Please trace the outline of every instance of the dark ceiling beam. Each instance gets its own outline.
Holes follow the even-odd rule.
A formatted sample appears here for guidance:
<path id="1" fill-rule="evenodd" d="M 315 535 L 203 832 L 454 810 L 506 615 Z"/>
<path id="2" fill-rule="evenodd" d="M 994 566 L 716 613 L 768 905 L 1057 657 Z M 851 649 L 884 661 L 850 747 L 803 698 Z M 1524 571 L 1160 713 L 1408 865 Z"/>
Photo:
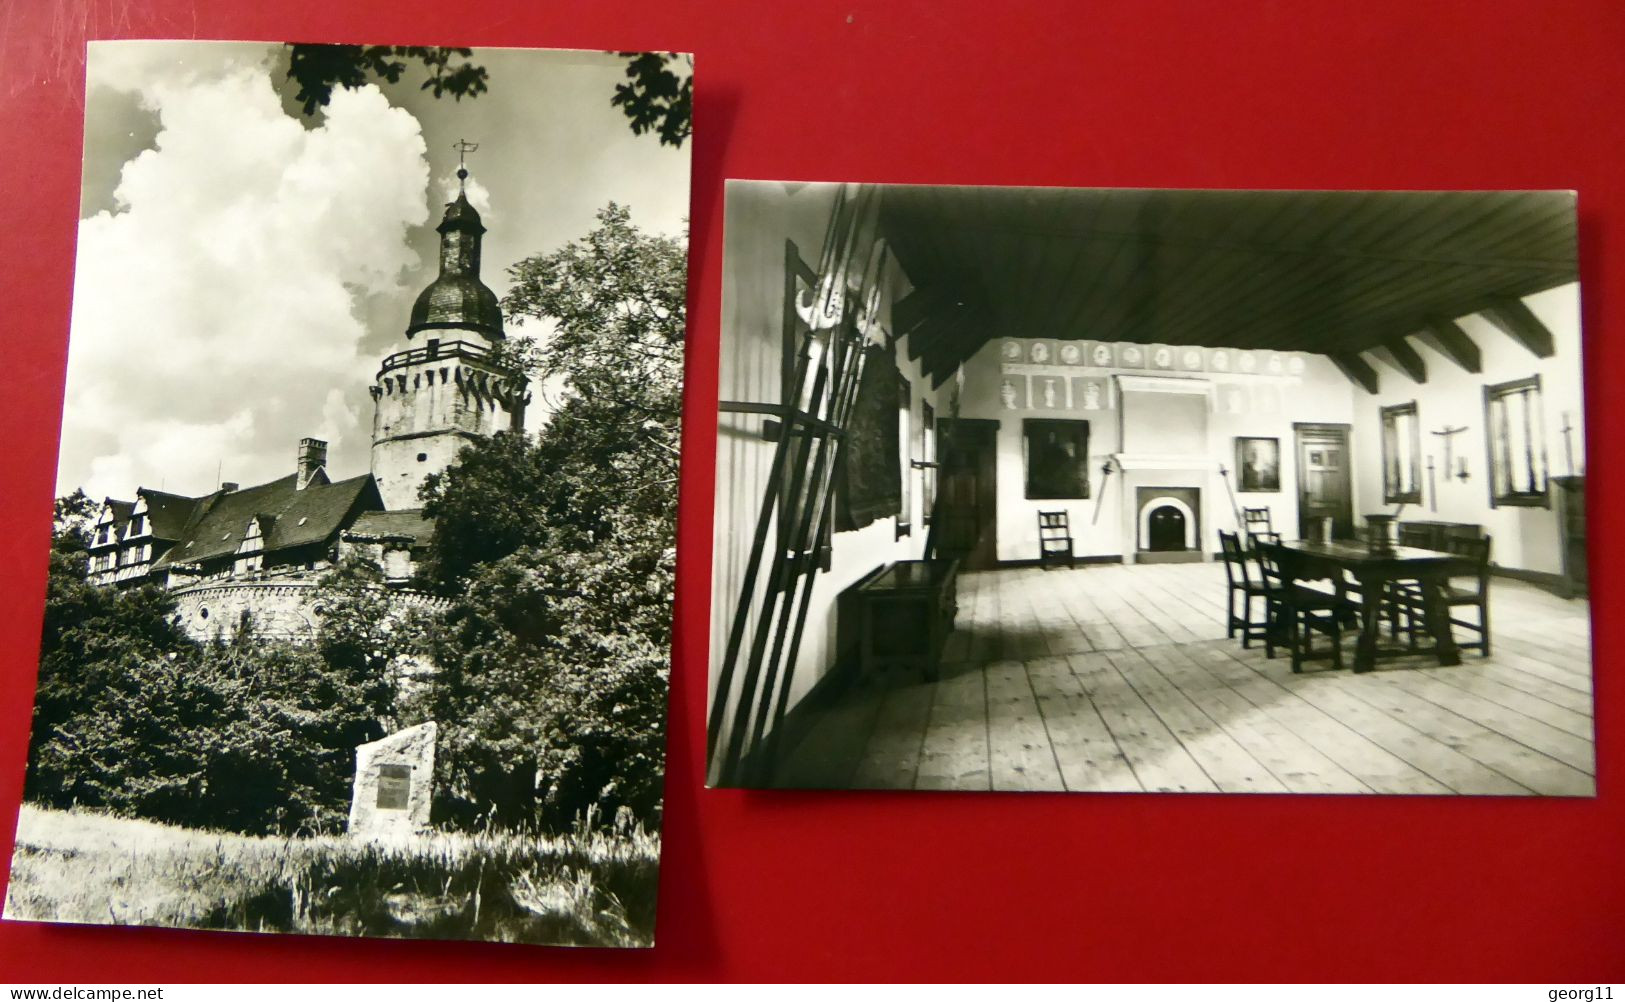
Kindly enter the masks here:
<path id="1" fill-rule="evenodd" d="M 1421 384 L 1427 382 L 1427 374 L 1424 360 L 1404 336 L 1387 341 L 1384 345 L 1393 362 L 1415 382 Z"/>
<path id="2" fill-rule="evenodd" d="M 1555 339 L 1551 331 L 1519 299 L 1501 299 L 1483 310 L 1482 314 L 1493 324 L 1537 357 L 1548 358 L 1555 354 Z"/>
<path id="3" fill-rule="evenodd" d="M 958 364 L 974 352 L 986 338 L 986 326 L 977 319 L 982 312 L 965 306 L 937 313 L 919 335 L 922 343 L 921 365 L 923 373 L 932 374 L 954 371 Z"/>
<path id="4" fill-rule="evenodd" d="M 991 316 L 986 311 L 966 309 L 952 329 L 937 341 L 933 351 L 923 362 L 925 373 L 932 376 L 934 389 L 939 387 L 958 369 L 959 365 L 969 360 L 987 343 L 991 336 Z"/>
<path id="5" fill-rule="evenodd" d="M 1357 353 L 1336 353 L 1327 356 L 1350 381 L 1360 386 L 1373 395 L 1377 394 L 1379 385 L 1377 372 L 1366 360 Z"/>
<path id="6" fill-rule="evenodd" d="M 925 339 L 917 335 L 929 324 L 940 315 L 951 314 L 956 308 L 948 293 L 939 289 L 931 288 L 914 290 L 893 305 L 892 314 L 892 329 L 895 337 L 909 337 L 908 355 L 912 359 L 918 359 L 925 348 Z"/>
<path id="7" fill-rule="evenodd" d="M 1481 350 L 1468 334 L 1454 321 L 1446 319 L 1435 319 L 1428 322 L 1427 331 L 1433 345 L 1469 374 L 1479 374 L 1482 370 Z"/>

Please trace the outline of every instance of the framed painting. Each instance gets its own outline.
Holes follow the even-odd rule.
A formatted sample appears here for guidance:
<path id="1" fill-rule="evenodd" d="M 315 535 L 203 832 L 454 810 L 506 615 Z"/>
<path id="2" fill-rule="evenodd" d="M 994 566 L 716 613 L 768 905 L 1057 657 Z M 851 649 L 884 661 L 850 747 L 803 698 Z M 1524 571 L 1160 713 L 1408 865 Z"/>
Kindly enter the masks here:
<path id="1" fill-rule="evenodd" d="M 1279 439 L 1274 437 L 1236 437 L 1236 465 L 1239 491 L 1245 493 L 1267 493 L 1280 491 L 1280 450 Z"/>

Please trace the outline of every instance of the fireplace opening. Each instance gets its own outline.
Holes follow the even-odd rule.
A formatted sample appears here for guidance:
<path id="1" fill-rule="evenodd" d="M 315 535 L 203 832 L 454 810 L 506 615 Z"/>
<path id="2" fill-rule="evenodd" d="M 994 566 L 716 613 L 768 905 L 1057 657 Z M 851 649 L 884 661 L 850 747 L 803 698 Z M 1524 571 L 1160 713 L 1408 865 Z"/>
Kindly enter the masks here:
<path id="1" fill-rule="evenodd" d="M 1136 527 L 1134 539 L 1135 551 L 1133 559 L 1137 562 L 1193 562 L 1202 560 L 1200 515 L 1201 493 L 1199 488 L 1182 486 L 1135 486 Z"/>
<path id="2" fill-rule="evenodd" d="M 1172 552 L 1186 550 L 1186 520 L 1183 513 L 1171 505 L 1164 504 L 1152 510 L 1148 518 L 1146 550 L 1153 552 Z"/>

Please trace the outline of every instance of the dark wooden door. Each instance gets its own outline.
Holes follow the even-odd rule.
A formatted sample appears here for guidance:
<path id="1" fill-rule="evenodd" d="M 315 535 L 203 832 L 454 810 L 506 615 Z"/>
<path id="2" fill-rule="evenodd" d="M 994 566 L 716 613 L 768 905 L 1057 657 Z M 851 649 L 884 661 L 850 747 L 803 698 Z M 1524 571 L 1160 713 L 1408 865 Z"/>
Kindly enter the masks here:
<path id="1" fill-rule="evenodd" d="M 941 466 L 939 470 L 940 489 L 935 526 L 937 555 L 958 558 L 965 569 L 991 568 L 997 562 L 996 545 L 997 496 L 996 489 L 996 439 L 999 422 L 993 420 L 945 419 L 938 420 L 938 436 Z"/>
<path id="2" fill-rule="evenodd" d="M 1354 533 L 1347 425 L 1307 424 L 1296 424 L 1299 531 L 1300 538 L 1313 538 L 1320 519 L 1329 516 L 1333 518 L 1334 536 L 1338 538 L 1352 538 Z"/>

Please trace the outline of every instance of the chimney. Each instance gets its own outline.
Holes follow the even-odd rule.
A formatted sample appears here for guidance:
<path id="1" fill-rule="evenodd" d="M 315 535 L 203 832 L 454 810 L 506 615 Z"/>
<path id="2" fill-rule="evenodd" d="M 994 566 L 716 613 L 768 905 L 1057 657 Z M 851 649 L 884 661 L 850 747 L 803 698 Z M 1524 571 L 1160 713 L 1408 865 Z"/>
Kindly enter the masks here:
<path id="1" fill-rule="evenodd" d="M 296 487 L 300 490 L 305 489 L 325 466 L 327 455 L 327 442 L 309 437 L 300 440 L 298 454 Z"/>

